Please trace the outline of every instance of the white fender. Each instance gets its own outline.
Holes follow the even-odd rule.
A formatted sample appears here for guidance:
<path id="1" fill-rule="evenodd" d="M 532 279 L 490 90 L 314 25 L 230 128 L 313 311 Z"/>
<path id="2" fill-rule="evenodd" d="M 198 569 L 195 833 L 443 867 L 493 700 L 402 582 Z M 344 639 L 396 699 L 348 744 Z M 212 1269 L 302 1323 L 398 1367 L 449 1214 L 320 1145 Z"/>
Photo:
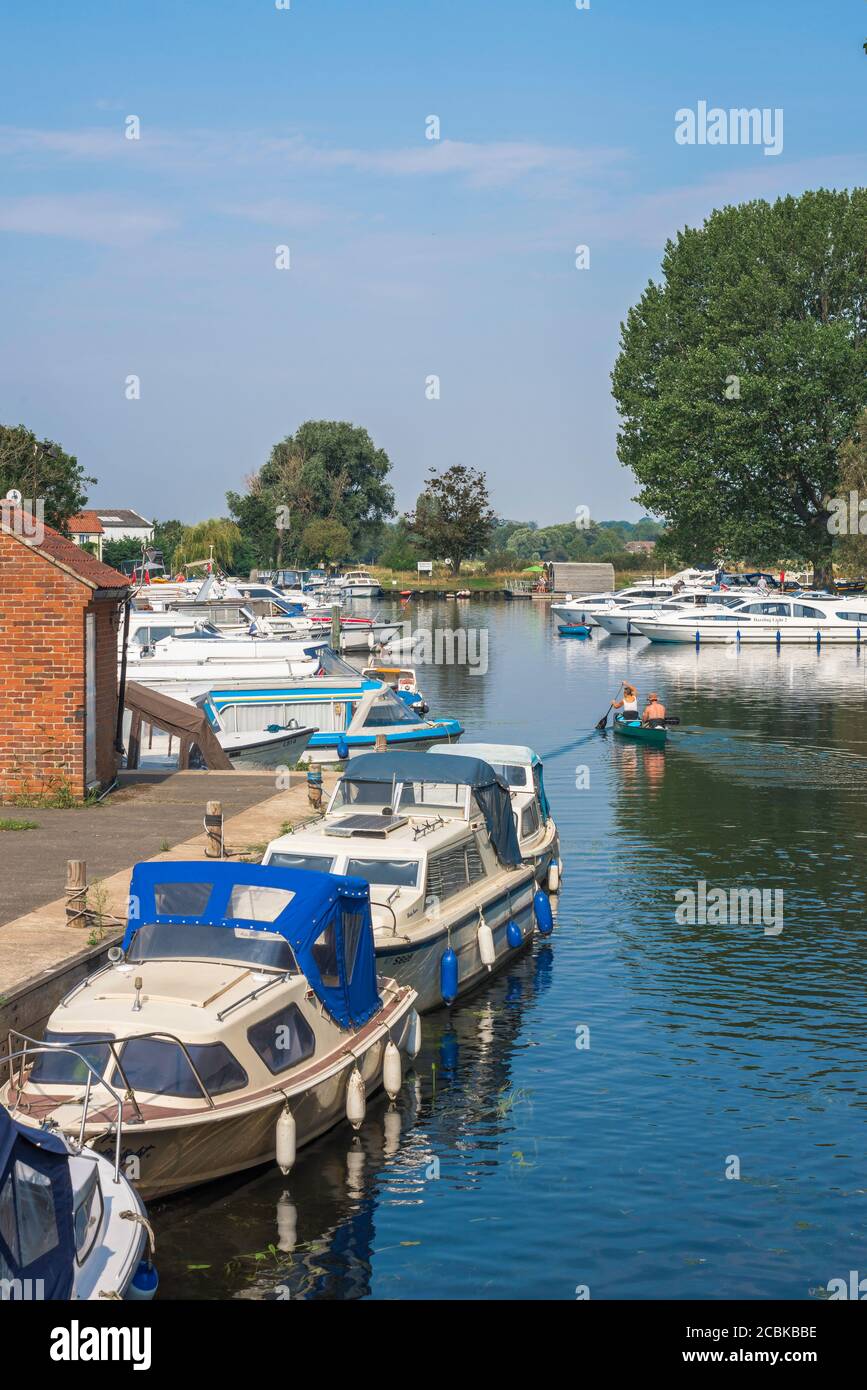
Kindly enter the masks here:
<path id="1" fill-rule="evenodd" d="M 421 1046 L 422 1036 L 421 1022 L 417 1010 L 413 1008 L 409 1015 L 405 1043 L 405 1048 L 408 1056 L 413 1059 L 417 1056 Z"/>
<path id="2" fill-rule="evenodd" d="M 402 1084 L 402 1067 L 400 1053 L 393 1041 L 389 1040 L 385 1050 L 382 1074 L 384 1087 L 390 1099 L 394 1100 L 400 1091 Z"/>
<path id="3" fill-rule="evenodd" d="M 558 892 L 560 884 L 560 871 L 559 866 L 553 859 L 549 866 L 547 876 L 547 892 L 554 893 Z"/>
<path id="4" fill-rule="evenodd" d="M 478 942 L 481 960 L 490 972 L 496 958 L 493 934 L 490 928 L 482 916 L 479 923 L 478 934 Z"/>
<path id="5" fill-rule="evenodd" d="M 284 1175 L 289 1173 L 294 1164 L 296 1155 L 296 1124 L 293 1116 L 287 1105 L 281 1113 L 277 1123 L 275 1139 L 276 1143 L 276 1161 L 281 1171 Z"/>
<path id="6" fill-rule="evenodd" d="M 350 1075 L 347 1087 L 346 1104 L 346 1114 L 347 1118 L 355 1130 L 359 1129 L 364 1120 L 366 1111 L 366 1095 L 364 1083 L 360 1072 L 356 1066 Z"/>

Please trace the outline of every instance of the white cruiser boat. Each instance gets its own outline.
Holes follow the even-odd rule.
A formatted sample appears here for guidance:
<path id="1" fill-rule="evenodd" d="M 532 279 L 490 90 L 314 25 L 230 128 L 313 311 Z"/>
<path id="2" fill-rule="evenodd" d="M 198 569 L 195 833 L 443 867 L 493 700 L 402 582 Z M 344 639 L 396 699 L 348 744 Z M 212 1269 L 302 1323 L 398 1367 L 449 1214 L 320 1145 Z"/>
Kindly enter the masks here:
<path id="1" fill-rule="evenodd" d="M 551 812 L 543 782 L 543 766 L 537 754 L 527 746 L 486 743 L 462 743 L 458 745 L 444 746 L 437 751 L 443 754 L 476 757 L 489 765 L 509 789 L 518 840 L 524 862 L 532 865 L 537 881 L 551 893 L 559 891 L 562 866 L 558 831 Z"/>
<path id="2" fill-rule="evenodd" d="M 523 862 L 507 788 L 488 764 L 476 758 L 388 752 L 357 756 L 348 763 L 323 820 L 270 842 L 263 862 L 301 869 L 342 872 L 364 879 L 370 884 L 377 964 L 387 974 L 418 992 L 421 1011 L 445 1005 L 486 979 L 489 972 L 507 963 L 533 937 L 535 908 L 541 929 L 550 930 L 550 908 L 544 893 L 537 893 L 533 868 Z"/>
<path id="3" fill-rule="evenodd" d="M 632 625 L 637 632 L 655 642 L 686 643 L 704 643 L 849 644 L 867 641 L 867 602 L 861 597 L 808 599 L 796 594 L 790 598 L 752 598 L 724 611 L 663 616 L 661 612 L 634 619 Z"/>
<path id="4" fill-rule="evenodd" d="M 338 579 L 339 590 L 344 597 L 351 598 L 365 598 L 378 597 L 382 592 L 381 585 L 365 570 L 350 570 Z"/>
<path id="5" fill-rule="evenodd" d="M 414 990 L 376 974 L 368 885 L 360 880 L 258 865 L 207 861 L 139 863 L 131 879 L 129 920 L 122 948 L 112 948 L 112 962 L 74 987 L 49 1017 L 44 1045 L 22 1061 L 1 1097 L 7 1106 L 116 1154 L 144 1197 L 159 1197 L 276 1160 L 285 1173 L 293 1166 L 296 1150 L 347 1117 L 356 1129 L 363 1123 L 367 1096 L 384 1087 L 392 1098 L 401 1089 L 403 1054 L 415 1055 L 420 1041 Z"/>
<path id="6" fill-rule="evenodd" d="M 699 614 L 709 610 L 737 607 L 744 602 L 743 593 L 706 590 L 684 591 L 670 597 L 655 601 L 636 599 L 605 612 L 597 612 L 595 622 L 610 634 L 628 636 L 637 631 L 635 622 L 647 616 L 659 614 L 666 616 L 683 613 Z"/>
<path id="7" fill-rule="evenodd" d="M 0 1299 L 14 1301 L 128 1299 L 147 1300 L 155 1295 L 158 1279 L 150 1259 L 148 1227 L 144 1205 L 120 1167 L 117 1151 L 111 1160 L 83 1144 L 79 1133 L 69 1139 L 53 1127 L 37 1127 L 26 1103 L 13 1115 L 0 1105 Z M 26 1055 L 32 1063 L 48 1049 L 31 1039 L 23 1040 L 30 1051 L 18 1047 L 22 1035 L 11 1034 L 14 1050 L 5 1060 L 12 1073 Z M 87 1063 L 65 1048 L 66 1059 L 87 1075 Z"/>
<path id="8" fill-rule="evenodd" d="M 647 584 L 631 586 L 622 590 L 582 596 L 568 600 L 562 604 L 551 604 L 551 610 L 562 625 L 584 624 L 588 626 L 596 625 L 597 613 L 606 613 L 634 601 L 642 600 L 646 601 L 661 600 L 672 596 L 671 582 L 655 585 Z"/>
<path id="9" fill-rule="evenodd" d="M 127 646 L 127 678 L 161 691 L 181 697 L 188 697 L 206 686 L 224 684 L 250 677 L 262 682 L 274 684 L 314 675 L 319 667 L 319 654 L 328 644 L 323 640 L 256 639 L 249 636 L 224 637 L 211 623 L 196 622 L 186 615 L 169 613 L 147 614 L 139 612 L 130 615 L 130 631 Z"/>

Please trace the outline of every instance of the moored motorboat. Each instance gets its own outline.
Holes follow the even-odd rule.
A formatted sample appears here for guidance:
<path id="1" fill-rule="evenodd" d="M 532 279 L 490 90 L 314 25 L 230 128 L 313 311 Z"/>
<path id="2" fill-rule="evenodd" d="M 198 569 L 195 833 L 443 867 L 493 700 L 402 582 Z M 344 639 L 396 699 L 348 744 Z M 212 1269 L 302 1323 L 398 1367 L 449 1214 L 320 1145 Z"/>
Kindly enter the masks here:
<path id="1" fill-rule="evenodd" d="M 613 725 L 614 732 L 620 736 L 630 738 L 648 745 L 656 747 L 664 747 L 667 740 L 667 730 L 665 726 L 660 724 L 644 724 L 640 719 L 628 718 L 618 714 L 614 716 Z"/>
<path id="2" fill-rule="evenodd" d="M 158 1279 L 150 1257 L 151 1239 L 145 1208 L 118 1163 L 52 1129 L 33 1127 L 28 1111 L 14 1116 L 0 1105 L 0 1299 L 18 1301 L 124 1299 L 148 1300 L 155 1295 Z M 17 1047 L 5 1060 L 12 1069 L 22 1056 Z M 39 1054 L 40 1044 L 27 1040 L 31 1060 Z"/>
<path id="3" fill-rule="evenodd" d="M 664 616 L 661 611 L 633 619 L 633 628 L 654 642 L 703 644 L 720 643 L 743 645 L 762 644 L 859 644 L 867 641 L 867 603 L 856 597 L 835 598 L 828 596 L 817 598 L 796 594 L 792 596 L 747 599 L 723 612 L 680 613 Z"/>
<path id="4" fill-rule="evenodd" d="M 98 1149 L 119 1147 L 121 1165 L 134 1176 L 142 1196 L 162 1196 L 274 1160 L 287 1172 L 297 1149 L 347 1117 L 356 1128 L 363 1119 L 366 1096 L 383 1086 L 391 1096 L 401 1087 L 401 1055 L 418 1049 L 415 991 L 376 974 L 368 885 L 360 879 L 248 864 L 204 861 L 140 863 L 132 873 L 129 920 L 122 948 L 108 966 L 74 987 L 49 1018 L 44 1045 L 6 1086 L 5 1103 L 81 1137 Z M 115 1086 L 123 1096 L 118 1120 Z"/>
<path id="5" fill-rule="evenodd" d="M 537 881 L 550 892 L 558 892 L 562 873 L 559 833 L 551 811 L 544 785 L 544 772 L 541 760 L 531 748 L 521 745 L 482 743 L 473 743 L 441 748 L 440 754 L 475 757 L 489 765 L 509 789 L 517 836 L 524 862 L 533 866 Z"/>
<path id="6" fill-rule="evenodd" d="M 512 812 L 509 789 L 492 767 L 479 758 L 397 752 L 365 754 L 349 760 L 323 820 L 270 842 L 263 863 L 356 874 L 370 883 L 377 963 L 389 975 L 418 991 L 420 1010 L 436 1008 L 475 987 L 532 939 L 535 915 L 542 931 L 550 930 L 551 914 L 545 893 L 536 891 L 534 869 L 523 861 Z"/>

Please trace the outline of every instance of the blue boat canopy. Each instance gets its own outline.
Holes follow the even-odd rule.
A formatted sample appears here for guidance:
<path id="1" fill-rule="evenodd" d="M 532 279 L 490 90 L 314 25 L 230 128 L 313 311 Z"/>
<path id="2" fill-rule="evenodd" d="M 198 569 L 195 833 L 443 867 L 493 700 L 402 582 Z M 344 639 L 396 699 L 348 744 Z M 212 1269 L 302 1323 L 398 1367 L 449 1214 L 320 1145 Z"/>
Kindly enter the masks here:
<path id="1" fill-rule="evenodd" d="M 42 1281 L 22 1289 L 19 1298 L 68 1300 L 72 1293 L 75 1255 L 73 1197 L 68 1150 L 59 1136 L 17 1123 L 0 1105 L 0 1281 Z"/>
<path id="2" fill-rule="evenodd" d="M 325 1007 L 340 1027 L 361 1027 L 382 1007 L 378 992 L 368 883 L 364 879 L 285 867 L 204 861 L 144 862 L 135 867 L 131 878 L 129 921 L 122 947 L 127 951 L 140 927 L 156 923 L 250 929 L 278 934 L 290 944 L 299 967 Z M 178 885 L 196 885 L 185 904 L 182 893 L 171 891 Z M 197 909 L 182 913 L 167 910 L 175 906 Z"/>
<path id="3" fill-rule="evenodd" d="M 522 860 L 512 809 L 509 789 L 489 764 L 478 758 L 456 754 L 444 756 L 424 751 L 388 751 L 360 755 L 350 760 L 343 774 L 343 780 L 358 783 L 420 783 L 471 786 L 483 815 L 493 845 L 500 863 L 507 867 L 520 867 Z"/>

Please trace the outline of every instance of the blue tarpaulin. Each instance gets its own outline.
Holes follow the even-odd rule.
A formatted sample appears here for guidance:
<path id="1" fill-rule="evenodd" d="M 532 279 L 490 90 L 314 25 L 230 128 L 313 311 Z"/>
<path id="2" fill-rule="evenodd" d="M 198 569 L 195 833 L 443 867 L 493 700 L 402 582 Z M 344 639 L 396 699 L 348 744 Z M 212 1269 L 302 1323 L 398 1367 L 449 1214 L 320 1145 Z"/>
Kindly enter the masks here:
<path id="1" fill-rule="evenodd" d="M 123 944 L 126 951 L 139 927 L 155 923 L 253 929 L 278 934 L 288 941 L 308 982 L 336 1022 L 343 1027 L 359 1027 L 382 1007 L 378 993 L 368 884 L 364 879 L 285 867 L 202 861 L 140 863 L 133 871 L 130 889 L 130 918 Z M 293 898 L 270 920 L 229 914 L 233 890 L 259 887 L 289 891 Z M 156 896 L 171 884 L 198 884 L 210 889 L 199 912 L 186 916 L 159 911 Z"/>
<path id="2" fill-rule="evenodd" d="M 58 1136 L 17 1123 L 0 1105 L 0 1279 L 16 1281 L 42 1281 L 20 1290 L 10 1289 L 10 1296 L 34 1299 L 65 1300 L 70 1297 L 73 1285 L 75 1250 L 72 1188 L 67 1147 Z"/>
<path id="3" fill-rule="evenodd" d="M 513 816 L 509 789 L 489 764 L 478 758 L 457 754 L 445 756 L 425 751 L 387 751 L 362 755 L 351 759 L 343 774 L 343 780 L 361 783 L 420 783 L 471 786 L 485 820 L 489 835 L 500 863 L 508 867 L 518 867 L 523 863 Z"/>

